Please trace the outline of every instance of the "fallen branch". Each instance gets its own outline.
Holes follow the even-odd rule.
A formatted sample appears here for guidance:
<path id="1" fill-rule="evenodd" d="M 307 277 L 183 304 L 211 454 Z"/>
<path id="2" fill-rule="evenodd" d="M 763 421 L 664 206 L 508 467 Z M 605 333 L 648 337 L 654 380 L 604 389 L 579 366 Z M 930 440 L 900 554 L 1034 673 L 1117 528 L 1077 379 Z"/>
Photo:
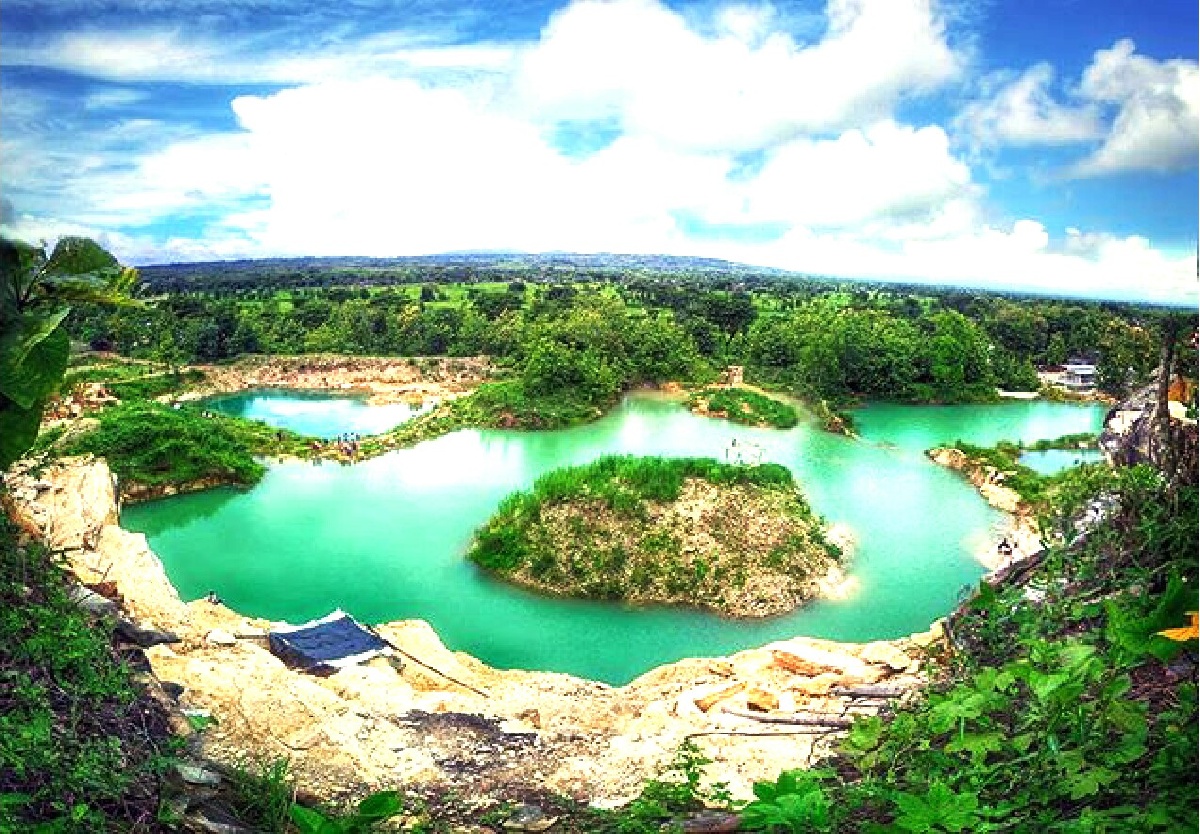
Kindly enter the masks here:
<path id="1" fill-rule="evenodd" d="M 688 740 L 712 736 L 749 737 L 767 738 L 778 737 L 790 737 L 804 735 L 826 736 L 836 732 L 836 729 L 824 728 L 815 726 L 802 729 L 761 732 L 725 730 L 700 731 L 687 734 L 684 739 Z"/>
<path id="2" fill-rule="evenodd" d="M 856 685 L 854 686 L 835 686 L 831 688 L 831 694 L 840 696 L 870 698 L 898 698 L 903 696 L 907 690 L 884 686 L 868 685 Z"/>
<path id="3" fill-rule="evenodd" d="M 371 633 L 380 639 L 394 652 L 434 673 L 439 676 L 453 683 L 485 698 L 491 697 L 488 693 L 456 678 L 428 664 L 416 657 L 400 649 L 391 642 L 381 636 L 374 628 L 370 628 Z"/>

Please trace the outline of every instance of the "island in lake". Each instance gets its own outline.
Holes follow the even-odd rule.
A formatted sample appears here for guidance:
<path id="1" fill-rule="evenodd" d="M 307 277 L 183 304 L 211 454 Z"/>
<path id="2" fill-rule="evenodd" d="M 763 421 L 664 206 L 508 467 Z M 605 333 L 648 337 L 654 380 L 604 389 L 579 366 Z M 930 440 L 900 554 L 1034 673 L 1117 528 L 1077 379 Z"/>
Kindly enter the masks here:
<path id="1" fill-rule="evenodd" d="M 735 617 L 761 617 L 787 613 L 818 593 L 820 582 L 837 569 L 842 550 L 828 538 L 787 468 L 776 464 L 749 466 L 724 464 L 711 459 L 608 456 L 587 465 L 554 470 L 537 480 L 531 490 L 512 493 L 477 535 L 468 557 L 484 568 L 516 584 L 543 592 L 564 596 L 692 606 Z"/>

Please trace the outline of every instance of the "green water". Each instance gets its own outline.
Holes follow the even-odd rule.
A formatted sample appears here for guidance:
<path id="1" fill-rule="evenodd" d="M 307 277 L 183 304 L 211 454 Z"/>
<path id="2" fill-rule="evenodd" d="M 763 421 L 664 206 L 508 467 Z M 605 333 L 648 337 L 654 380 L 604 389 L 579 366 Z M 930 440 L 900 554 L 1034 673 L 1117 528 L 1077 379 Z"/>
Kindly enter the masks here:
<path id="1" fill-rule="evenodd" d="M 272 466 L 263 481 L 248 493 L 222 489 L 129 507 L 122 513 L 125 527 L 146 533 L 182 596 L 191 600 L 215 588 L 235 610 L 271 619 L 305 620 L 339 606 L 369 623 L 417 617 L 429 621 L 451 648 L 468 652 L 498 667 L 558 670 L 620 684 L 659 664 L 690 656 L 717 655 L 800 634 L 847 640 L 883 639 L 923 629 L 954 605 L 961 591 L 983 573 L 973 554 L 993 547 L 990 531 L 1003 520 L 963 480 L 925 460 L 923 449 L 955 436 L 989 443 L 996 420 L 1026 440 L 1096 429 L 1104 409 L 1045 403 L 908 409 L 877 405 L 861 411 L 862 442 L 832 435 L 805 424 L 788 431 L 753 429 L 692 415 L 673 402 L 636 396 L 593 425 L 553 432 L 461 431 L 353 466 L 299 462 Z M 543 598 L 494 582 L 462 558 L 474 530 L 487 519 L 503 496 L 548 470 L 611 453 L 721 456 L 733 438 L 761 445 L 766 459 L 790 466 L 816 508 L 828 521 L 848 523 L 860 538 L 850 570 L 861 584 L 855 597 L 842 601 L 819 601 L 791 614 L 764 621 L 733 621 L 700 612 Z"/>
<path id="2" fill-rule="evenodd" d="M 208 408 L 228 415 L 261 421 L 277 428 L 288 429 L 308 436 L 329 439 L 344 433 L 375 434 L 385 432 L 406 421 L 422 411 L 404 403 L 369 405 L 364 394 L 333 394 L 321 391 L 303 391 L 263 389 L 213 397 L 204 402 Z"/>
<path id="3" fill-rule="evenodd" d="M 1091 463 L 1103 460 L 1103 455 L 1099 449 L 1051 449 L 1045 450 L 1024 452 L 1020 457 L 1020 462 L 1042 475 L 1054 474 L 1068 468 L 1085 463 Z"/>

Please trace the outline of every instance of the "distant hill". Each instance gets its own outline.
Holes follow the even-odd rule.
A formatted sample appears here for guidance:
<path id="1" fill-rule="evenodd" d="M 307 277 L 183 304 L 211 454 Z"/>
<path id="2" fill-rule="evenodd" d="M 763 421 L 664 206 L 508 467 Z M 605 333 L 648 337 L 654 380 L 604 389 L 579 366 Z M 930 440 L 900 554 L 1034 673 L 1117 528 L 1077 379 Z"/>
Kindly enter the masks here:
<path id="1" fill-rule="evenodd" d="M 958 283 L 805 274 L 773 267 L 755 266 L 721 259 L 658 254 L 582 253 L 559 252 L 529 253 L 503 251 L 464 251 L 430 255 L 379 258 L 360 256 L 271 258 L 159 264 L 139 267 L 142 277 L 155 292 L 244 291 L 267 287 L 282 288 L 354 286 L 452 282 L 467 283 L 522 280 L 548 283 L 626 278 L 657 278 L 718 286 L 743 285 L 794 281 L 841 289 L 946 295 L 983 293 L 1013 298 L 1073 298 L 1083 301 L 1129 303 L 1137 305 L 1194 307 L 1194 301 L 1149 301 L 1133 298 L 1112 299 L 1085 292 L 1074 293 L 965 281 Z"/>
<path id="2" fill-rule="evenodd" d="M 279 286 L 327 286 L 342 283 L 409 283 L 425 281 L 468 281 L 511 280 L 517 277 L 537 279 L 610 278 L 617 274 L 645 273 L 740 280 L 746 278 L 805 277 L 782 269 L 752 266 L 718 259 L 665 255 L 486 252 L 459 252 L 433 255 L 386 258 L 356 257 L 308 257 L 252 259 L 148 265 L 140 268 L 141 276 L 157 291 L 171 291 L 220 288 L 245 290 L 264 283 Z"/>
<path id="3" fill-rule="evenodd" d="M 142 267 L 141 272 L 146 275 L 196 273 L 220 270 L 256 268 L 275 269 L 285 268 L 304 269 L 388 269 L 408 267 L 445 267 L 466 266 L 484 268 L 526 269 L 544 267 L 567 267 L 575 269 L 681 271 L 692 272 L 701 271 L 771 275 L 797 275 L 787 270 L 749 265 L 719 259 L 685 256 L 600 253 L 586 254 L 562 252 L 539 253 L 501 252 L 470 252 L 379 258 L 353 256 L 273 258 L 159 264 Z"/>

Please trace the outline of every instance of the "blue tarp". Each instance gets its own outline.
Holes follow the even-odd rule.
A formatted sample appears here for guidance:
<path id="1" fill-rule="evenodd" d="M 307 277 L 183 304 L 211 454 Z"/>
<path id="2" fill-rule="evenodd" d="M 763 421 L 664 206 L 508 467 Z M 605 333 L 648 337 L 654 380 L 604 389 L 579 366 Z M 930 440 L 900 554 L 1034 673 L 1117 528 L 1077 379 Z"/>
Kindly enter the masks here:
<path id="1" fill-rule="evenodd" d="M 339 610 L 323 618 L 298 626 L 284 626 L 274 629 L 269 636 L 270 650 L 290 665 L 306 669 L 321 667 L 339 667 L 363 661 L 388 649 L 388 644 L 345 613 Z"/>

